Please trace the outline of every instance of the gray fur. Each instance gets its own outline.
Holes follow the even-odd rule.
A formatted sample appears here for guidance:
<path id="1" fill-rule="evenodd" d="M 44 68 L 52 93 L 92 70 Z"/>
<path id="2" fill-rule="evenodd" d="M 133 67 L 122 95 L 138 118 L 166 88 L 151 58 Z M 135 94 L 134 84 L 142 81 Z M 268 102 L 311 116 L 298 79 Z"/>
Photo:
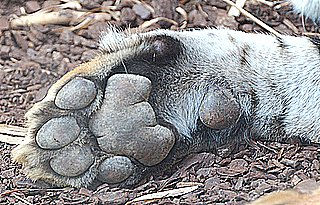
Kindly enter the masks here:
<path id="1" fill-rule="evenodd" d="M 298 37 L 284 36 L 280 38 L 271 35 L 257 34 L 250 34 L 224 29 L 206 29 L 179 32 L 164 30 L 159 30 L 142 34 L 134 34 L 129 37 L 124 36 L 118 41 L 124 44 L 117 45 L 123 49 L 123 45 L 135 38 L 137 42 L 145 42 L 133 48 L 135 55 L 139 55 L 141 47 L 150 46 L 145 44 L 151 38 L 164 35 L 171 37 L 181 44 L 184 53 L 175 60 L 175 67 L 161 68 L 158 72 L 169 69 L 172 75 L 157 79 L 158 83 L 164 86 L 158 92 L 155 88 L 154 97 L 157 113 L 164 120 L 172 124 L 182 134 L 190 139 L 197 128 L 199 106 L 208 88 L 213 85 L 223 89 L 231 90 L 240 106 L 242 115 L 247 124 L 245 130 L 249 131 L 249 135 L 258 135 L 262 138 L 271 139 L 289 138 L 298 136 L 319 143 L 320 119 L 320 107 L 319 74 L 318 69 L 320 65 L 318 48 L 307 37 Z M 109 36 L 107 35 L 102 41 L 104 46 L 108 46 Z M 244 133 L 237 133 L 241 135 L 235 137 L 244 137 Z"/>

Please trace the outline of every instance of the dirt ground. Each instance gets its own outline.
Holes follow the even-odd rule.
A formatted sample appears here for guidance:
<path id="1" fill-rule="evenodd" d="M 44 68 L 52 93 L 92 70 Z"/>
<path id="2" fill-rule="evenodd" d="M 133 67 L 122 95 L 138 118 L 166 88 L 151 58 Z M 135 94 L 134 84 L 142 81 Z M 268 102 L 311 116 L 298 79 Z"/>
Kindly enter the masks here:
<path id="1" fill-rule="evenodd" d="M 221 0 L 145 0 L 143 5 L 137 0 L 110 1 L 94 0 L 79 0 L 82 6 L 81 11 L 101 12 L 101 8 L 107 8 L 108 15 L 106 20 L 93 23 L 86 28 L 69 30 L 75 28 L 76 22 L 71 22 L 71 25 L 56 25 L 28 26 L 12 29 L 8 21 L 26 13 L 32 13 L 44 8 L 49 8 L 62 2 L 53 0 L 39 1 L 1 0 L 0 5 L 0 123 L 23 126 L 25 112 L 36 102 L 43 98 L 49 86 L 68 71 L 93 57 L 97 51 L 97 41 L 100 31 L 107 27 L 107 21 L 122 28 L 129 27 L 145 26 L 145 22 L 158 17 L 164 17 L 175 20 L 177 25 L 162 20 L 152 25 L 147 29 L 162 28 L 172 29 L 214 26 L 223 26 L 228 28 L 250 32 L 267 32 L 249 18 L 242 15 L 238 17 L 229 17 L 227 13 L 229 6 Z M 20 165 L 13 163 L 10 158 L 10 152 L 15 145 L 0 143 L 0 204 L 124 204 L 137 197 L 151 193 L 156 193 L 188 186 L 198 186 L 195 190 L 186 194 L 182 195 L 143 202 L 153 204 L 242 204 L 270 192 L 294 187 L 308 189 L 319 186 L 320 174 L 320 164 L 317 156 L 320 150 L 317 146 L 258 141 L 240 144 L 238 151 L 233 151 L 230 146 L 221 147 L 217 154 L 203 153 L 190 156 L 178 165 L 173 171 L 147 179 L 135 188 L 129 189 L 112 188 L 107 185 L 99 186 L 97 190 L 68 188 L 53 188 L 40 183 L 34 183 L 24 177 L 20 170 Z M 308 20 L 304 29 L 301 18 L 292 13 L 289 5 L 271 6 L 248 0 L 244 8 L 280 33 L 300 35 L 304 32 L 317 32 L 318 28 Z M 183 15 L 175 11 L 175 7 L 181 7 L 187 14 L 187 22 Z"/>

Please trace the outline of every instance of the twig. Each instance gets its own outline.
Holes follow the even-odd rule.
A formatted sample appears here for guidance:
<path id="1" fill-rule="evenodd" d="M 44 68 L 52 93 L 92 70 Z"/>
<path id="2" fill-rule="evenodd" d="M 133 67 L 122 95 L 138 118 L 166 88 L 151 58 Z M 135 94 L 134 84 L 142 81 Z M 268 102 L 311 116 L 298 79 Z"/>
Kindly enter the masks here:
<path id="1" fill-rule="evenodd" d="M 4 143 L 16 145 L 21 144 L 24 140 L 24 138 L 23 137 L 19 137 L 7 135 L 0 134 L 0 142 L 4 142 Z"/>
<path id="2" fill-rule="evenodd" d="M 194 186 L 200 186 L 198 187 L 203 186 L 205 185 L 203 183 L 195 182 L 178 182 L 176 185 L 177 188 L 180 188 Z"/>
<path id="3" fill-rule="evenodd" d="M 192 186 L 190 187 L 180 188 L 166 191 L 154 193 L 152 194 L 147 194 L 140 197 L 136 198 L 133 200 L 126 203 L 126 205 L 132 204 L 138 202 L 144 201 L 144 202 L 148 201 L 152 201 L 164 198 L 171 197 L 175 197 L 183 195 L 191 192 L 199 188 L 197 187 L 199 186 Z"/>
<path id="4" fill-rule="evenodd" d="M 17 28 L 21 26 L 39 25 L 58 24 L 69 24 L 69 23 L 78 19 L 82 16 L 86 14 L 86 12 L 77 11 L 69 10 L 63 10 L 59 11 L 49 12 L 47 13 L 39 12 L 25 16 L 22 16 L 16 19 L 14 19 L 10 22 L 12 28 Z"/>
<path id="5" fill-rule="evenodd" d="M 46 188 L 48 189 L 44 188 L 22 188 L 20 189 L 15 189 L 6 191 L 2 193 L 0 193 L 0 197 L 4 197 L 5 196 L 10 195 L 16 192 L 34 192 L 38 191 L 45 192 L 53 192 L 62 191 L 66 191 L 66 189 L 64 188 Z"/>
<path id="6" fill-rule="evenodd" d="M 265 145 L 258 141 L 257 140 L 256 144 L 266 149 L 275 153 L 276 155 L 278 152 L 278 151 Z"/>
<path id="7" fill-rule="evenodd" d="M 233 6 L 229 9 L 228 14 L 230 16 L 238 16 L 240 15 L 240 11 L 235 7 Z M 243 7 L 245 4 L 246 0 L 236 0 L 236 3 L 235 3 L 239 8 L 243 8 Z"/>
<path id="8" fill-rule="evenodd" d="M 302 35 L 309 36 L 313 36 L 320 37 L 320 33 L 304 32 L 303 31 Z"/>
<path id="9" fill-rule="evenodd" d="M 0 124 L 0 142 L 2 142 L 10 144 L 20 144 L 22 143 L 27 132 L 26 128 L 15 126 L 3 124 Z"/>
<path id="10" fill-rule="evenodd" d="M 0 197 L 5 197 L 3 196 L 9 195 L 15 192 L 18 192 L 20 190 L 18 189 L 12 189 L 14 190 L 9 190 L 2 193 L 0 193 Z"/>
<path id="11" fill-rule="evenodd" d="M 239 10 L 243 15 L 249 18 L 253 21 L 259 25 L 263 28 L 272 33 L 276 36 L 279 37 L 281 37 L 281 34 L 273 29 L 273 28 L 270 27 L 254 16 L 245 10 L 237 6 L 236 4 L 229 0 L 222 0 L 231 6 L 233 6 Z"/>
<path id="12" fill-rule="evenodd" d="M 155 13 L 155 12 L 154 8 L 150 5 L 144 2 L 142 2 L 142 5 L 153 14 Z"/>
<path id="13" fill-rule="evenodd" d="M 274 7 L 274 9 L 279 9 L 286 6 L 290 5 L 290 2 L 286 1 L 282 2 L 284 3 L 276 4 Z"/>
<path id="14" fill-rule="evenodd" d="M 265 0 L 255 0 L 258 2 L 266 5 L 270 7 L 272 7 L 277 3 L 269 1 Z"/>
<path id="15" fill-rule="evenodd" d="M 26 128 L 21 127 L 17 126 L 10 125 L 4 124 L 0 124 L 0 133 L 3 134 L 13 135 L 20 136 L 25 136 L 26 132 L 27 132 Z"/>
<path id="16" fill-rule="evenodd" d="M 20 197 L 13 193 L 12 196 L 16 198 L 24 203 L 28 205 L 32 205 L 33 204 L 28 201 Z"/>
<path id="17" fill-rule="evenodd" d="M 299 30 L 292 22 L 285 18 L 283 21 L 283 24 L 287 26 L 289 28 L 295 33 L 300 33 Z"/>
<path id="18" fill-rule="evenodd" d="M 99 13 L 88 12 L 71 10 L 67 10 L 61 9 L 58 11 L 52 11 L 49 9 L 41 11 L 28 15 L 19 17 L 10 21 L 10 23 L 12 28 L 17 28 L 21 26 L 40 25 L 56 24 L 65 25 L 72 25 L 76 23 L 80 23 L 78 25 L 70 29 L 71 31 L 86 27 L 90 24 L 95 21 L 110 21 L 112 16 L 117 20 L 118 18 L 115 12 L 107 10 L 107 12 Z"/>
<path id="19" fill-rule="evenodd" d="M 178 26 L 178 23 L 175 21 L 174 20 L 163 17 L 158 17 L 153 19 L 152 19 L 148 21 L 146 21 L 138 27 L 142 29 L 143 29 L 147 28 L 156 23 L 160 21 L 165 21 L 170 23 L 176 26 Z"/>

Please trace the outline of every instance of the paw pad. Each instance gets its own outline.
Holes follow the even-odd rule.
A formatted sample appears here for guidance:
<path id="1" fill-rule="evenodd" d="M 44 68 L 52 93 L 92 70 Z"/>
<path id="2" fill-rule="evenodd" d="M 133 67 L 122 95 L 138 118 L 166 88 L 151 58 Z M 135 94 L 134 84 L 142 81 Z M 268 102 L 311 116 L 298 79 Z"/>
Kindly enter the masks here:
<path id="1" fill-rule="evenodd" d="M 84 108 L 88 105 L 95 99 L 97 92 L 95 84 L 91 81 L 83 78 L 77 77 L 73 79 L 63 87 L 61 89 L 58 93 L 56 97 L 55 102 L 56 106 L 62 109 L 79 109 Z"/>
<path id="2" fill-rule="evenodd" d="M 52 101 L 38 104 L 34 110 L 37 116 L 42 115 L 46 117 L 34 119 L 35 129 L 31 129 L 32 133 L 31 139 L 35 139 L 31 146 L 27 145 L 28 149 L 21 148 L 20 155 L 24 155 L 28 165 L 26 169 L 30 174 L 33 169 L 35 173 L 40 173 L 41 179 L 45 180 L 47 175 L 50 182 L 54 181 L 59 184 L 68 184 L 79 187 L 89 185 L 95 179 L 111 184 L 123 182 L 135 173 L 142 166 L 153 166 L 163 161 L 174 145 L 175 139 L 171 130 L 157 124 L 156 117 L 153 109 L 147 101 L 151 90 L 151 84 L 150 80 L 142 76 L 126 74 L 118 74 L 110 77 L 107 82 L 106 86 L 98 84 L 101 80 L 90 80 L 80 77 L 76 77 L 64 84 Z M 27 153 L 30 146 L 34 150 L 32 156 Z"/>
<path id="3" fill-rule="evenodd" d="M 91 151 L 89 147 L 82 147 L 78 145 L 76 145 L 67 148 L 59 153 L 50 160 L 50 165 L 53 170 L 57 173 L 63 176 L 67 176 L 72 177 L 77 176 L 83 173 L 93 164 L 94 160 L 94 156 Z"/>
<path id="4" fill-rule="evenodd" d="M 223 129 L 229 127 L 234 124 L 235 124 L 238 119 L 240 115 L 240 108 L 233 96 L 227 91 L 223 92 L 217 89 L 213 89 L 205 95 L 204 99 L 200 107 L 200 113 L 199 113 L 201 121 L 207 126 L 213 129 Z"/>
<path id="5" fill-rule="evenodd" d="M 113 183 L 117 183 L 123 181 L 129 177 L 133 172 L 134 168 L 134 166 L 131 161 L 131 160 L 126 157 L 120 156 L 116 156 L 107 159 L 102 162 L 99 167 L 99 173 L 98 178 L 102 181 L 113 184 Z"/>
<path id="6" fill-rule="evenodd" d="M 89 126 L 95 136 L 100 136 L 97 140 L 100 147 L 104 152 L 133 157 L 146 166 L 152 166 L 162 161 L 171 149 L 174 143 L 174 137 L 172 132 L 167 128 L 157 125 L 155 114 L 150 104 L 146 102 L 139 101 L 146 101 L 151 89 L 150 82 L 147 78 L 131 75 L 115 75 L 110 78 L 105 93 L 105 102 L 89 122 Z"/>
<path id="7" fill-rule="evenodd" d="M 54 118 L 45 123 L 40 129 L 36 135 L 36 141 L 39 146 L 40 147 L 44 149 L 58 149 L 63 147 L 75 140 L 77 138 L 80 131 L 80 127 L 78 125 L 76 121 L 73 117 L 63 117 L 59 118 Z"/>

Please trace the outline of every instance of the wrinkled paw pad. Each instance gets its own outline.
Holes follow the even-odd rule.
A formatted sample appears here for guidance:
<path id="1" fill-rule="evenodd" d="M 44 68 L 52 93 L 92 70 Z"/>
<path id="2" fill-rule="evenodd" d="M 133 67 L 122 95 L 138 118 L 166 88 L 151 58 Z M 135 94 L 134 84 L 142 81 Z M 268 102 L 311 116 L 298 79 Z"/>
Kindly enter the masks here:
<path id="1" fill-rule="evenodd" d="M 152 166 L 158 164 L 166 157 L 173 146 L 174 142 L 174 137 L 172 131 L 167 128 L 157 124 L 155 114 L 151 106 L 147 101 L 151 90 L 151 82 L 145 77 L 134 75 L 122 75 L 118 74 L 110 77 L 107 82 L 101 107 L 98 109 L 93 109 L 90 117 L 81 115 L 81 110 L 89 107 L 96 99 L 98 94 L 97 87 L 93 81 L 84 78 L 78 77 L 71 80 L 58 91 L 54 103 L 58 109 L 67 110 L 70 114 L 58 117 L 54 117 L 48 120 L 40 127 L 35 135 L 35 141 L 40 149 L 44 153 L 50 153 L 47 162 L 54 174 L 66 179 L 79 178 L 89 173 L 95 176 L 101 181 L 109 183 L 118 183 L 123 181 L 133 174 L 136 165 L 131 161 L 131 157 L 146 166 Z M 88 143 L 93 137 L 96 143 Z M 99 149 L 99 154 L 95 151 Z"/>

